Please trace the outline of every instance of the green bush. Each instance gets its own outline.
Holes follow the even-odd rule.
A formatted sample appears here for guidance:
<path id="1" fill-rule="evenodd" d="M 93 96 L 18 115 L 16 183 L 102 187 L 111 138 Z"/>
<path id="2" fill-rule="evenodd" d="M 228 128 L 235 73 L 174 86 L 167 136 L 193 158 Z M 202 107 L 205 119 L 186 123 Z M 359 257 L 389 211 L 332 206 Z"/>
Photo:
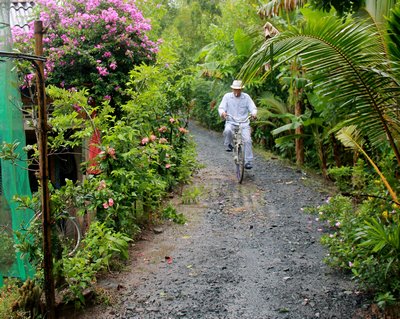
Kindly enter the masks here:
<path id="1" fill-rule="evenodd" d="M 336 167 L 328 169 L 328 174 L 333 180 L 335 184 L 341 192 L 351 192 L 352 190 L 352 174 L 353 168 L 348 166 L 344 166 L 340 167 Z"/>
<path id="2" fill-rule="evenodd" d="M 59 287 L 60 291 L 67 287 L 67 290 L 64 296 L 65 301 L 74 301 L 76 307 L 80 307 L 85 304 L 84 293 L 85 289 L 90 288 L 96 281 L 96 274 L 111 267 L 113 262 L 118 259 L 128 259 L 128 250 L 131 239 L 124 234 L 117 232 L 98 222 L 95 222 L 90 225 L 89 231 L 83 241 L 83 246 L 73 258 L 64 257 L 59 266 L 66 286 Z"/>
<path id="3" fill-rule="evenodd" d="M 374 292 L 377 303 L 381 306 L 386 306 L 400 300 L 400 290 L 400 211 L 398 206 L 377 196 L 368 198 L 358 205 L 354 204 L 351 198 L 339 195 L 332 198 L 325 204 L 320 207 L 308 210 L 318 215 L 319 220 L 326 222 L 328 232 L 321 237 L 322 244 L 328 247 L 329 253 L 324 260 L 328 265 L 352 272 L 353 277 L 359 284 L 363 288 Z"/>

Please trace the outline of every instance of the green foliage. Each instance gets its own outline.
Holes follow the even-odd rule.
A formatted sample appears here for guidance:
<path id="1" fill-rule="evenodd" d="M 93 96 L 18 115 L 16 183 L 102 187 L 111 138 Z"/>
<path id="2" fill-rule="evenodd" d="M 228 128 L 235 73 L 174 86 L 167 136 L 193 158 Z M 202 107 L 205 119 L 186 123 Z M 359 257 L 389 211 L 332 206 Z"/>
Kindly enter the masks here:
<path id="1" fill-rule="evenodd" d="M 353 168 L 348 166 L 343 166 L 341 167 L 335 167 L 328 169 L 328 173 L 329 175 L 333 180 L 335 184 L 341 192 L 350 192 L 352 189 L 352 172 Z"/>
<path id="2" fill-rule="evenodd" d="M 178 213 L 176 209 L 171 205 L 170 204 L 163 210 L 162 215 L 162 217 L 165 219 L 170 220 L 178 224 L 185 224 L 186 222 L 186 218 L 182 213 Z"/>
<path id="3" fill-rule="evenodd" d="M 16 251 L 15 251 L 13 234 L 12 230 L 7 228 L 4 226 L 0 226 L 0 243 L 1 241 L 0 250 L 0 272 L 5 273 L 7 273 L 8 269 L 11 267 L 15 260 L 15 255 Z"/>
<path id="4" fill-rule="evenodd" d="M 308 76 L 312 79 L 315 90 L 319 96 L 324 96 L 337 105 L 335 118 L 340 121 L 346 121 L 346 125 L 354 124 L 368 140 L 375 150 L 388 143 L 395 152 L 398 162 L 400 157 L 394 140 L 398 130 L 397 120 L 392 121 L 387 119 L 397 118 L 397 114 L 392 114 L 393 109 L 391 105 L 396 104 L 397 73 L 383 53 L 385 44 L 379 35 L 379 31 L 374 25 L 349 19 L 345 22 L 333 17 L 328 17 L 320 19 L 310 19 L 299 28 L 292 27 L 263 43 L 244 66 L 241 73 L 245 81 L 256 79 L 265 79 L 271 71 L 263 72 L 264 66 L 275 62 L 275 69 L 290 61 L 294 55 L 301 58 L 302 64 L 307 70 Z"/>
<path id="5" fill-rule="evenodd" d="M 375 178 L 367 170 L 365 163 L 362 159 L 358 159 L 356 164 L 352 167 L 348 166 L 334 167 L 328 169 L 328 174 L 338 188 L 338 190 L 344 193 L 351 193 L 354 197 L 363 190 L 366 191 L 367 180 L 370 178 L 373 179 Z"/>
<path id="6" fill-rule="evenodd" d="M 387 293 L 382 293 L 377 295 L 376 300 L 378 307 L 382 308 L 386 308 L 386 307 L 391 305 L 395 303 L 396 302 L 396 298 L 389 292 L 385 292 Z"/>
<path id="7" fill-rule="evenodd" d="M 85 304 L 85 301 L 83 293 L 85 289 L 90 288 L 96 280 L 96 275 L 100 272 L 105 270 L 111 267 L 114 259 L 127 259 L 129 243 L 131 239 L 122 233 L 117 232 L 103 224 L 95 222 L 90 225 L 89 230 L 83 242 L 83 247 L 73 258 L 63 258 L 59 265 L 61 269 L 62 276 L 68 289 L 63 298 L 67 301 L 74 301 L 77 308 Z"/>
<path id="8" fill-rule="evenodd" d="M 194 90 L 196 94 L 195 106 L 193 112 L 193 116 L 202 124 L 210 129 L 219 130 L 223 129 L 223 123 L 220 118 L 218 112 L 218 105 L 219 99 L 222 94 L 222 88 L 219 88 L 216 84 L 211 81 L 208 81 L 204 79 L 200 79 L 195 82 L 195 86 Z M 217 94 L 218 98 L 215 97 Z"/>
<path id="9" fill-rule="evenodd" d="M 330 11 L 332 7 L 338 12 L 339 16 L 342 16 L 347 14 L 351 14 L 356 12 L 365 5 L 365 0 L 342 1 L 330 0 L 311 0 L 310 2 L 312 6 L 313 6 L 318 9 L 321 9 L 325 11 Z"/>
<path id="10" fill-rule="evenodd" d="M 199 198 L 202 194 L 204 190 L 202 187 L 187 187 L 182 193 L 182 203 L 184 204 L 188 204 L 197 203 L 199 200 Z"/>
<path id="11" fill-rule="evenodd" d="M 17 301 L 20 296 L 19 292 L 19 288 L 21 284 L 17 280 L 13 279 L 5 280 L 4 285 L 0 289 L 0 318 L 19 319 L 26 319 L 30 318 L 29 314 L 27 311 L 20 309 L 13 309 L 13 306 Z"/>
<path id="12" fill-rule="evenodd" d="M 387 19 L 388 31 L 388 35 L 387 35 L 389 39 L 388 44 L 388 50 L 391 55 L 391 56 L 394 61 L 399 61 L 400 57 L 400 23 L 399 25 L 400 17 L 400 4 L 398 4 L 391 10 L 391 14 Z"/>
<path id="13" fill-rule="evenodd" d="M 399 207 L 395 204 L 382 200 L 379 196 L 371 197 L 357 205 L 353 203 L 351 198 L 337 195 L 320 207 L 308 210 L 318 215 L 318 219 L 326 222 L 328 233 L 322 236 L 321 242 L 329 248 L 329 253 L 324 259 L 327 264 L 350 271 L 361 286 L 374 292 L 377 300 L 381 306 L 397 301 L 400 290 L 400 281 L 398 276 L 400 269 L 400 228 Z"/>

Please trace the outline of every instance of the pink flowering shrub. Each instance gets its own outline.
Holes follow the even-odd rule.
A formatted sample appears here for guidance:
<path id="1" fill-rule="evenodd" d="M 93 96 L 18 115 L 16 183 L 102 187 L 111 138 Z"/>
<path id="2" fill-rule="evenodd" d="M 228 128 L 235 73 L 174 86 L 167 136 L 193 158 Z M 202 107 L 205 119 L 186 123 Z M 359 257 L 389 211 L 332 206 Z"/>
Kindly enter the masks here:
<path id="1" fill-rule="evenodd" d="M 89 87 L 91 93 L 98 101 L 104 98 L 109 99 L 120 96 L 121 89 L 128 80 L 128 73 L 136 65 L 152 62 L 158 50 L 157 44 L 150 40 L 146 34 L 151 28 L 149 21 L 145 19 L 135 5 L 134 1 L 114 0 L 66 0 L 61 2 L 54 0 L 36 0 L 37 8 L 46 30 L 44 37 L 44 54 L 48 59 L 45 66 L 45 72 L 47 83 L 62 87 Z M 34 33 L 33 35 L 33 21 L 28 32 L 14 27 L 13 35 L 17 48 L 28 53 L 32 52 Z M 33 77 L 29 75 L 25 79 L 31 83 Z"/>

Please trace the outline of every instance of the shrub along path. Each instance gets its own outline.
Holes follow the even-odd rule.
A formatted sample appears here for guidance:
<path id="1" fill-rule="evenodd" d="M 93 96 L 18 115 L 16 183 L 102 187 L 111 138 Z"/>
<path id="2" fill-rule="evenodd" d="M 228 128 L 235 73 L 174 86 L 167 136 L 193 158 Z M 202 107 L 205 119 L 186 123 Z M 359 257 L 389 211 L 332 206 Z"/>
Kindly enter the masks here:
<path id="1" fill-rule="evenodd" d="M 187 225 L 164 225 L 162 233 L 149 232 L 133 247 L 128 271 L 108 277 L 100 282 L 109 295 L 112 306 L 97 306 L 75 317 L 80 318 L 138 318 L 142 319 L 161 318 L 235 319 L 304 318 L 374 318 L 366 315 L 367 297 L 358 292 L 347 276 L 325 266 L 322 260 L 327 251 L 318 243 L 323 227 L 314 217 L 302 213 L 302 207 L 321 204 L 328 196 L 319 191 L 324 188 L 323 183 L 316 185 L 316 179 L 298 170 L 287 167 L 275 159 L 264 159 L 258 152 L 253 170 L 247 171 L 242 185 L 236 184 L 231 153 L 224 152 L 221 133 L 217 133 L 192 125 L 191 132 L 198 145 L 198 160 L 205 165 L 196 176 L 193 184 L 185 188 L 186 199 L 190 199 L 190 194 L 202 188 L 202 196 L 196 204 L 182 204 L 179 195 L 172 199 L 179 212 L 183 212 L 188 219 Z"/>

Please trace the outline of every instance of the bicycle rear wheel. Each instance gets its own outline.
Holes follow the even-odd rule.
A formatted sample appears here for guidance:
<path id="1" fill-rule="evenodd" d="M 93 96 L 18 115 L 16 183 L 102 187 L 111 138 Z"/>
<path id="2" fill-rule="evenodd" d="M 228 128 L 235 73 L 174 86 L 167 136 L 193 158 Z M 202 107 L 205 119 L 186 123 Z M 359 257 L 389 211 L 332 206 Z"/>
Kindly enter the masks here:
<path id="1" fill-rule="evenodd" d="M 81 233 L 80 228 L 78 224 L 73 217 L 69 216 L 59 220 L 56 224 L 58 238 L 63 248 L 68 252 L 68 256 L 72 256 L 78 248 L 81 240 Z"/>
<path id="2" fill-rule="evenodd" d="M 239 183 L 242 183 L 243 179 L 244 171 L 244 152 L 243 145 L 239 144 L 237 147 L 237 158 L 238 156 L 236 163 L 236 173 L 237 179 Z"/>
<path id="3" fill-rule="evenodd" d="M 58 254 L 67 253 L 68 256 L 72 256 L 77 250 L 80 244 L 82 236 L 81 233 L 81 229 L 79 225 L 76 221 L 74 217 L 63 211 L 63 214 L 58 216 L 56 221 L 52 225 L 52 239 L 53 251 L 56 255 Z M 32 225 L 38 225 L 38 227 L 42 227 L 42 212 L 38 212 L 33 218 L 30 223 Z"/>

